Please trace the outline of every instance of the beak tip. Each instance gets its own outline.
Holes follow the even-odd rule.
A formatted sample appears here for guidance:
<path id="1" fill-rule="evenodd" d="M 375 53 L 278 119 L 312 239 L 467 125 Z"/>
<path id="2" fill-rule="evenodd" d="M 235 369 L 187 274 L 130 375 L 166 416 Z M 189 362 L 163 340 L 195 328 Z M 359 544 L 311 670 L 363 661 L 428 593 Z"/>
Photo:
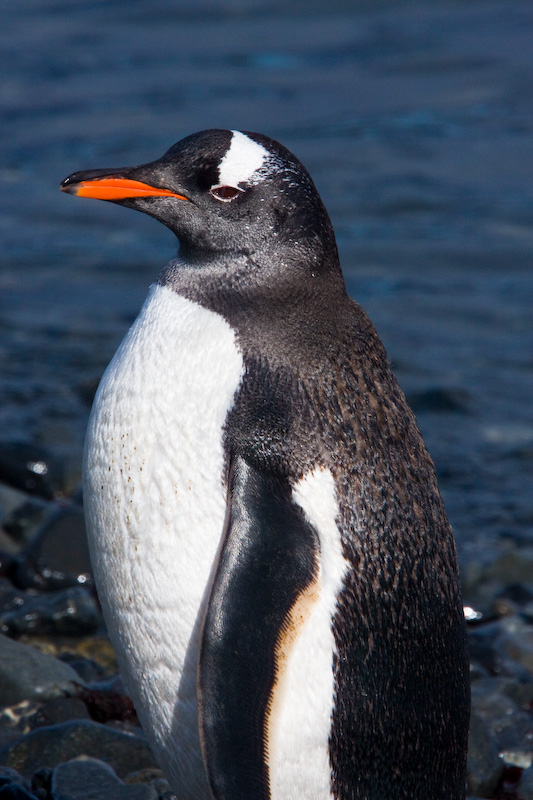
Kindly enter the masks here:
<path id="1" fill-rule="evenodd" d="M 69 176 L 63 180 L 59 185 L 59 189 L 63 192 L 71 194 L 77 194 L 77 189 L 76 185 L 72 180 L 72 176 Z"/>

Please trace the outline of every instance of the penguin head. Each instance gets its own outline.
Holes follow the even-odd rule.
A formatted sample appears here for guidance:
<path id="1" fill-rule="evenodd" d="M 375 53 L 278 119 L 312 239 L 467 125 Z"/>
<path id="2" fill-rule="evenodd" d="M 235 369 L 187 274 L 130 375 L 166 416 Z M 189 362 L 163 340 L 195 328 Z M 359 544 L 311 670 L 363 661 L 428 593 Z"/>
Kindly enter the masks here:
<path id="1" fill-rule="evenodd" d="M 336 251 L 333 229 L 320 197 L 305 167 L 282 145 L 262 134 L 225 130 L 209 130 L 189 136 L 173 146 L 158 160 L 134 168 L 105 169 L 76 172 L 65 179 L 59 188 L 68 193 L 105 200 L 142 211 L 156 218 L 175 233 L 184 252 L 250 254 L 267 251 L 312 252 L 316 263 L 317 251 Z"/>

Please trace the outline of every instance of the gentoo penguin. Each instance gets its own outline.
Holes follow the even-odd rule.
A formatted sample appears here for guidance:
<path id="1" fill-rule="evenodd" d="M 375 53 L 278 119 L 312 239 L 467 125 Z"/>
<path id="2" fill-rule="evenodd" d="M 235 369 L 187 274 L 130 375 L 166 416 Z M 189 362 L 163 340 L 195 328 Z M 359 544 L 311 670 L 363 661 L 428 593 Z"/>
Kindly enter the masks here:
<path id="1" fill-rule="evenodd" d="M 93 408 L 86 439 L 84 497 L 94 572 L 111 639 L 146 735 L 179 800 L 458 800 L 464 797 L 466 745 L 469 710 L 468 667 L 455 549 L 430 458 L 374 328 L 362 309 L 347 296 L 330 219 L 306 169 L 286 148 L 261 134 L 211 129 L 179 141 L 161 159 L 138 167 L 77 172 L 61 183 L 64 192 L 111 201 L 150 214 L 176 233 L 180 250 L 151 287 L 146 302 L 103 377 Z"/>

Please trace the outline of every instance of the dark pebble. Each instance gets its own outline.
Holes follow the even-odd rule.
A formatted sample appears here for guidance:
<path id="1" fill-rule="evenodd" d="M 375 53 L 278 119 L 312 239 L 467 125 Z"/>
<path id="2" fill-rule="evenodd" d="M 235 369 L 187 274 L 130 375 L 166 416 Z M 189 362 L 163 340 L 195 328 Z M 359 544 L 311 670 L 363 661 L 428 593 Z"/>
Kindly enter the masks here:
<path id="1" fill-rule="evenodd" d="M 41 701 L 61 696 L 75 695 L 83 682 L 78 675 L 69 665 L 30 646 L 12 640 L 0 634 L 0 706 L 11 706 L 25 700 L 37 700 Z"/>
<path id="2" fill-rule="evenodd" d="M 31 781 L 31 789 L 38 798 L 43 798 L 44 800 L 48 800 L 50 795 L 53 770 L 49 767 L 40 767 L 34 774 Z"/>
<path id="3" fill-rule="evenodd" d="M 64 472 L 61 463 L 51 455 L 47 449 L 33 444 L 21 442 L 5 442 L 0 442 L 0 480 L 13 487 L 49 500 L 61 494 L 64 484 Z"/>
<path id="4" fill-rule="evenodd" d="M 93 721 L 79 720 L 36 729 L 15 742 L 0 749 L 0 762 L 19 771 L 25 778 L 30 778 L 37 769 L 44 765 L 55 767 L 64 762 L 82 755 L 105 760 L 121 778 L 136 770 L 157 765 L 144 737 L 126 734 Z"/>
<path id="5" fill-rule="evenodd" d="M 474 711 L 471 716 L 470 724 L 469 745 L 467 768 L 467 792 L 482 797 L 490 797 L 497 786 L 503 774 L 504 766 L 499 756 L 498 750 L 485 726 L 483 719 Z"/>
<path id="6" fill-rule="evenodd" d="M 72 760 L 62 764 L 55 768 L 52 778 L 51 799 L 57 800 L 158 800 L 158 794 L 152 786 L 139 784 L 127 785 L 121 781 L 109 765 L 97 759 L 90 758 L 83 760 Z"/>
<path id="7" fill-rule="evenodd" d="M 77 697 L 62 697 L 50 700 L 40 705 L 38 709 L 27 720 L 32 730 L 39 728 L 81 719 L 91 719 L 91 716 L 84 701 Z"/>
<path id="8" fill-rule="evenodd" d="M 26 780 L 15 770 L 5 766 L 0 766 L 0 787 L 13 783 L 17 783 L 27 788 L 29 788 Z"/>
<path id="9" fill-rule="evenodd" d="M 60 655 L 60 660 L 70 665 L 86 683 L 94 683 L 103 680 L 106 672 L 102 665 L 90 658 L 80 656 L 79 654 L 66 652 Z"/>
<path id="10" fill-rule="evenodd" d="M 495 579 L 499 581 L 504 585 L 519 583 L 523 584 L 529 588 L 533 582 L 533 547 L 513 547 L 501 554 L 487 569 L 485 573 L 485 579 Z"/>
<path id="11" fill-rule="evenodd" d="M 24 634 L 33 635 L 81 636 L 95 632 L 102 623 L 102 618 L 95 599 L 87 589 L 80 586 L 59 591 L 36 595 L 25 594 L 18 606 L 0 614 L 0 631 L 12 637 L 18 637 Z"/>
<path id="12" fill-rule="evenodd" d="M 50 504 L 36 498 L 30 498 L 21 505 L 15 508 L 3 518 L 2 526 L 15 542 L 24 545 L 31 539 L 50 511 Z"/>
<path id="13" fill-rule="evenodd" d="M 528 586 L 522 583 L 514 582 L 503 587 L 498 595 L 497 599 L 507 599 L 519 606 L 524 606 L 533 600 L 533 592 L 530 585 Z M 533 573 L 530 578 L 533 580 Z"/>
<path id="14" fill-rule="evenodd" d="M 472 707 L 477 716 L 483 720 L 484 727 L 494 744 L 503 762 L 509 766 L 522 768 L 531 764 L 531 747 L 530 743 L 533 739 L 533 716 L 517 704 L 509 692 L 516 695 L 515 682 L 509 678 L 483 678 L 472 685 Z M 524 700 L 531 696 L 532 683 L 524 684 Z"/>
<path id="15" fill-rule="evenodd" d="M 138 726 L 137 717 L 133 703 L 120 676 L 115 676 L 110 680 L 85 687 L 80 690 L 79 696 L 84 702 L 94 720 L 100 722 L 106 722 L 113 720 L 131 722 Z"/>
<path id="16" fill-rule="evenodd" d="M 503 635 L 499 643 L 500 646 L 507 655 L 523 667 L 530 673 L 533 673 L 533 629 L 529 626 L 523 624 L 514 631 L 511 631 Z"/>
<path id="17" fill-rule="evenodd" d="M 27 551 L 27 559 L 38 573 L 54 583 L 50 588 L 61 588 L 78 584 L 92 585 L 92 572 L 86 536 L 86 531 L 83 511 L 78 505 L 64 508 L 60 508 L 46 520 L 36 534 Z"/>
<path id="18" fill-rule="evenodd" d="M 495 621 L 486 624 L 468 628 L 468 634 L 470 658 L 482 667 L 487 672 L 494 675 L 501 671 L 501 654 L 496 650 L 495 643 L 497 637 L 501 635 L 502 630 L 499 621 Z"/>

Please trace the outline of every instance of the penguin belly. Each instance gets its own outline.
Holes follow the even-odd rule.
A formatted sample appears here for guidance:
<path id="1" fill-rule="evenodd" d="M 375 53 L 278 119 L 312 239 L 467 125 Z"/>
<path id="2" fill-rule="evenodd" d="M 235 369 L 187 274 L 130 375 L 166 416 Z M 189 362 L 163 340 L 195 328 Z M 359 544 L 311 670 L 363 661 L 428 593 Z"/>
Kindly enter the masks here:
<path id="1" fill-rule="evenodd" d="M 232 329 L 222 317 L 160 285 L 153 285 L 138 317 L 108 367 L 96 396 L 87 433 L 84 461 L 84 501 L 93 571 L 108 630 L 124 677 L 150 745 L 180 800 L 210 797 L 199 743 L 196 683 L 199 640 L 212 571 L 223 530 L 226 504 L 224 477 L 223 427 L 243 373 L 243 361 Z"/>

